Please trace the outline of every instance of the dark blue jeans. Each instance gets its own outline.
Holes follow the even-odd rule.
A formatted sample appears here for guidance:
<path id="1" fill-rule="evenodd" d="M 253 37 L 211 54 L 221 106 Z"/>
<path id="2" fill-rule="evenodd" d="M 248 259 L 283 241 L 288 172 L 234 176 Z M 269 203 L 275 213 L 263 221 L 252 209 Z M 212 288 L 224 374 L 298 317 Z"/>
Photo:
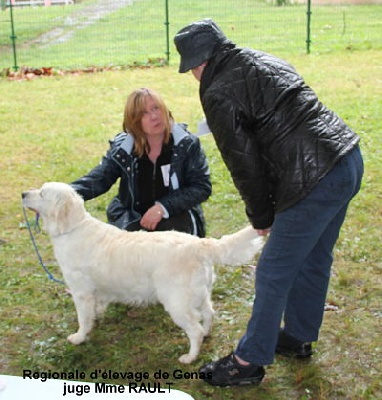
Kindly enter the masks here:
<path id="1" fill-rule="evenodd" d="M 332 252 L 344 220 L 349 203 L 359 190 L 363 173 L 363 163 L 360 150 L 358 146 L 340 160 L 330 172 L 321 180 L 310 194 L 293 206 L 282 212 L 277 214 L 267 242 L 260 257 L 256 271 L 255 296 L 252 313 L 246 332 L 241 339 L 235 352 L 242 359 L 257 365 L 267 365 L 273 362 L 279 329 L 283 318 L 285 332 L 299 340 L 306 342 L 317 341 L 322 320 L 333 259 Z"/>

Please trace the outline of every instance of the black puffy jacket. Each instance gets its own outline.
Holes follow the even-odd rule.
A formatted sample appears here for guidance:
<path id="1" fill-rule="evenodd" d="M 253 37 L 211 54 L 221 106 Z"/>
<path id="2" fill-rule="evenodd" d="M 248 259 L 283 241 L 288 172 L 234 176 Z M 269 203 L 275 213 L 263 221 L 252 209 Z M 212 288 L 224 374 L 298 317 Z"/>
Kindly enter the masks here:
<path id="1" fill-rule="evenodd" d="M 205 154 L 197 137 L 189 133 L 183 124 L 173 124 L 171 134 L 174 140 L 169 175 L 169 194 L 159 200 L 170 216 L 180 213 L 187 210 L 190 214 L 195 227 L 195 234 L 201 237 L 205 236 L 205 222 L 203 213 L 200 203 L 208 199 L 211 193 L 210 173 Z M 92 169 L 89 173 L 73 182 L 72 186 L 85 200 L 89 200 L 107 192 L 120 177 L 118 194 L 110 203 L 107 210 L 108 222 L 125 230 L 130 223 L 140 220 L 141 216 L 136 209 L 137 182 L 136 178 L 137 166 L 137 156 L 133 153 L 134 143 L 133 137 L 123 132 L 110 141 L 110 148 L 99 165 Z"/>
<path id="2" fill-rule="evenodd" d="M 247 214 L 253 226 L 258 229 L 265 229 L 272 225 L 275 213 L 280 212 L 291 206 L 306 196 L 323 176 L 329 172 L 337 161 L 358 143 L 359 138 L 337 115 L 322 104 L 311 88 L 307 86 L 291 65 L 282 60 L 268 54 L 250 49 L 240 48 L 228 41 L 218 49 L 205 68 L 200 81 L 200 96 L 208 124 L 235 184 L 245 203 Z"/>

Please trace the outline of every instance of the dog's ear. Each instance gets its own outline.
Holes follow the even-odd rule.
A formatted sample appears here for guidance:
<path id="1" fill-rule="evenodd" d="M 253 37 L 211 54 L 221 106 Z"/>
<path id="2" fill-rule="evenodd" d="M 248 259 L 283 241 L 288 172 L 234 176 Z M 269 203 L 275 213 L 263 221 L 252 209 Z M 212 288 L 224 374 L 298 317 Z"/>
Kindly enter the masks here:
<path id="1" fill-rule="evenodd" d="M 64 234 L 69 232 L 72 230 L 84 219 L 85 215 L 84 201 L 73 189 L 61 192 L 57 194 L 57 198 L 55 203 L 51 210 L 51 212 L 45 227 L 49 233 L 55 236 Z"/>

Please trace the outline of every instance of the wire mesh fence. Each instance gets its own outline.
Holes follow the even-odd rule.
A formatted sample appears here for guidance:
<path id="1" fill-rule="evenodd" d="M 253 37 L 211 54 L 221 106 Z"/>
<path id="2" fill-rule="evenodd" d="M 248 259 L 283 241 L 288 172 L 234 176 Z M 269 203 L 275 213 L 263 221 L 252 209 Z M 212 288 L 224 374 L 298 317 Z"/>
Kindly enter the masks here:
<path id="1" fill-rule="evenodd" d="M 178 30 L 190 22 L 207 17 L 213 18 L 230 39 L 241 46 L 247 46 L 280 55 L 294 53 L 305 53 L 309 47 L 312 52 L 328 52 L 342 49 L 381 48 L 382 8 L 380 0 L 211 0 L 22 0 L 0 0 L 0 69 L 26 66 L 39 68 L 46 67 L 70 69 L 100 66 L 128 66 L 136 64 L 175 64 L 179 60 L 173 42 L 173 37 Z"/>

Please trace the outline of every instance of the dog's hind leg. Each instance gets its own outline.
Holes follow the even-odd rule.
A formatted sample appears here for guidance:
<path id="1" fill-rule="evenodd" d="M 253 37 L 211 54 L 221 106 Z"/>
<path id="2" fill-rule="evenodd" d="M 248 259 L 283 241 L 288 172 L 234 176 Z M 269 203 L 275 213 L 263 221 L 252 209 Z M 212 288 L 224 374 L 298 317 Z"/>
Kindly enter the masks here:
<path id="1" fill-rule="evenodd" d="M 214 315 L 214 311 L 211 299 L 212 288 L 214 279 L 213 269 L 208 267 L 199 270 L 198 273 L 194 275 L 190 283 L 190 290 L 192 291 L 191 300 L 191 307 L 200 311 L 201 315 L 203 330 L 204 338 L 210 334 L 212 327 Z"/>
<path id="2" fill-rule="evenodd" d="M 188 364 L 194 361 L 197 357 L 199 353 L 201 345 L 203 341 L 204 334 L 204 330 L 199 322 L 200 317 L 200 313 L 196 310 L 189 307 L 185 308 L 181 307 L 179 303 L 170 303 L 166 301 L 162 303 L 167 311 L 170 315 L 176 325 L 183 329 L 187 335 L 189 339 L 190 345 L 189 353 L 183 355 L 178 359 L 180 363 Z"/>
<path id="3" fill-rule="evenodd" d="M 81 343 L 85 340 L 87 335 L 91 330 L 93 326 L 96 315 L 96 304 L 94 296 L 89 294 L 83 294 L 79 295 L 73 295 L 73 299 L 75 304 L 76 309 L 79 328 L 77 332 L 68 336 L 67 340 L 73 344 L 77 345 Z"/>
<path id="4" fill-rule="evenodd" d="M 198 319 L 202 321 L 203 333 L 204 338 L 209 335 L 211 331 L 213 322 L 214 314 L 214 310 L 212 305 L 210 289 L 211 291 L 212 289 L 205 286 L 203 287 L 200 286 L 196 288 L 194 287 L 191 289 L 193 293 L 190 303 L 189 307 L 194 310 L 198 310 L 200 314 L 200 318 Z"/>
<path id="5" fill-rule="evenodd" d="M 201 312 L 203 321 L 202 323 L 203 329 L 203 333 L 204 337 L 209 336 L 210 333 L 212 329 L 213 320 L 214 316 L 214 309 L 213 309 L 211 300 L 207 297 L 201 308 Z"/>
<path id="6" fill-rule="evenodd" d="M 96 301 L 95 308 L 96 317 L 101 316 L 103 315 L 107 308 L 109 304 L 108 300 L 101 298 L 103 297 L 98 296 Z"/>

